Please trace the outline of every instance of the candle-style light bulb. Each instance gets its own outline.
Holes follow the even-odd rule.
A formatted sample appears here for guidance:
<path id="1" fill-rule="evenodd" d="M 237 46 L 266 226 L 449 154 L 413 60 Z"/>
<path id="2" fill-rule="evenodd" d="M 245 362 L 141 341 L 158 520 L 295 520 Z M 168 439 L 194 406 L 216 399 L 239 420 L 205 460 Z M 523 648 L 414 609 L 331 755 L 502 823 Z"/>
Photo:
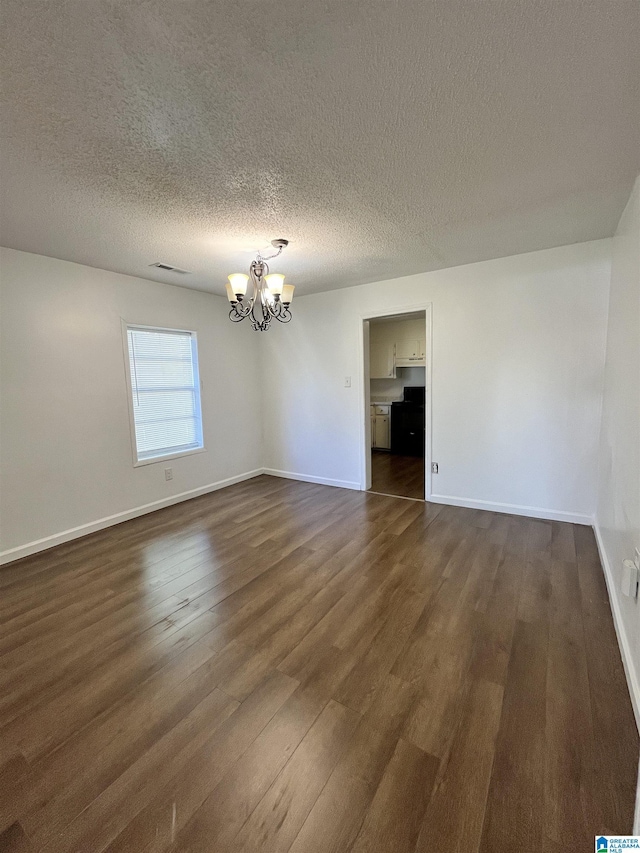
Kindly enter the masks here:
<path id="1" fill-rule="evenodd" d="M 266 276 L 265 280 L 270 291 L 274 296 L 282 294 L 285 276 L 277 273 L 273 273 Z"/>
<path id="2" fill-rule="evenodd" d="M 284 304 L 288 305 L 292 302 L 295 286 L 293 285 L 284 285 L 282 292 L 281 299 Z"/>
<path id="3" fill-rule="evenodd" d="M 244 296 L 246 292 L 249 275 L 242 273 L 235 273 L 228 276 L 231 288 L 236 296 Z"/>

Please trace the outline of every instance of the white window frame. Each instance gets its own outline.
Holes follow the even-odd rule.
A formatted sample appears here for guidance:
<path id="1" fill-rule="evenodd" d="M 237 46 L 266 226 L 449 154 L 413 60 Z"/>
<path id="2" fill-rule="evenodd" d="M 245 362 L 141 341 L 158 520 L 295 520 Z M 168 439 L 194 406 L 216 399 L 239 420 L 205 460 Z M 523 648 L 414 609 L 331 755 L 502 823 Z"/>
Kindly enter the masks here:
<path id="1" fill-rule="evenodd" d="M 121 318 L 124 362 L 126 380 L 133 467 L 140 467 L 160 462 L 206 452 L 204 444 L 204 434 L 202 412 L 202 381 L 200 377 L 197 332 L 193 330 L 181 328 L 174 328 L 133 323 Z M 201 417 L 201 434 L 202 446 L 141 459 L 138 458 L 135 419 L 133 399 L 133 386 L 130 367 L 130 359 L 128 339 L 128 333 L 130 329 L 137 330 L 189 334 L 193 338 L 192 351 L 193 363 L 197 373 L 198 385 L 198 401 Z"/>

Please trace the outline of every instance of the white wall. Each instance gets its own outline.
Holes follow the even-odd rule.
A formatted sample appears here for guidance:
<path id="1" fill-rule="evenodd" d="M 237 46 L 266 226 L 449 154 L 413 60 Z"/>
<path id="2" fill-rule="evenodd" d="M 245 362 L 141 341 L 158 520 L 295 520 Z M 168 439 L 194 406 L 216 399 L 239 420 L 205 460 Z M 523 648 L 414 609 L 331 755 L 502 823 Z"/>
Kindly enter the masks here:
<path id="1" fill-rule="evenodd" d="M 595 509 L 596 449 L 600 407 L 611 241 L 603 240 L 295 299 L 295 320 L 288 327 L 275 324 L 267 335 L 256 335 L 244 324 L 229 324 L 225 299 L 13 250 L 1 250 L 0 267 L 2 290 L 2 391 L 0 471 L 2 535 L 0 548 L 5 560 L 66 538 L 66 531 L 86 532 L 102 519 L 120 520 L 140 507 L 161 505 L 179 495 L 265 468 L 356 488 L 362 484 L 363 387 L 359 387 L 361 316 L 433 303 L 433 458 L 441 468 L 432 485 L 437 499 L 588 522 Z M 171 461 L 175 479 L 165 483 L 162 462 L 134 469 L 132 464 L 120 318 L 138 323 L 196 329 L 199 341 L 206 453 Z M 264 453 L 255 426 L 263 422 Z M 344 376 L 352 376 L 352 388 L 344 388 Z"/>
<path id="2" fill-rule="evenodd" d="M 63 532 L 150 504 L 167 501 L 181 493 L 201 489 L 260 468 L 262 448 L 255 429 L 260 417 L 260 391 L 257 380 L 258 338 L 249 328 L 230 324 L 225 298 L 3 248 L 0 255 L 1 325 L 0 517 L 2 521 L 0 550 L 5 561 L 37 548 L 28 544 L 53 536 L 45 545 L 64 540 Z M 136 323 L 197 330 L 198 336 L 205 446 L 207 452 L 133 468 L 120 318 Z M 164 480 L 164 467 L 173 467 L 173 481 Z"/>
<path id="3" fill-rule="evenodd" d="M 604 391 L 600 445 L 600 469 L 596 531 L 613 610 L 635 708 L 637 721 L 640 727 L 640 604 L 621 594 L 622 560 L 634 558 L 634 548 L 640 548 L 640 177 L 638 179 L 613 240 L 611 285 L 606 352 Z"/>
<path id="4" fill-rule="evenodd" d="M 356 488 L 363 482 L 362 449 L 363 389 L 359 387 L 361 318 L 368 314 L 417 309 L 433 303 L 433 461 L 438 461 L 440 473 L 433 478 L 434 499 L 590 523 L 596 507 L 597 456 L 610 265 L 611 240 L 602 240 L 302 297 L 294 302 L 294 323 L 273 329 L 262 341 L 264 381 L 270 380 L 270 404 L 264 411 L 265 468 Z M 353 377 L 352 388 L 344 388 L 345 375 Z"/>

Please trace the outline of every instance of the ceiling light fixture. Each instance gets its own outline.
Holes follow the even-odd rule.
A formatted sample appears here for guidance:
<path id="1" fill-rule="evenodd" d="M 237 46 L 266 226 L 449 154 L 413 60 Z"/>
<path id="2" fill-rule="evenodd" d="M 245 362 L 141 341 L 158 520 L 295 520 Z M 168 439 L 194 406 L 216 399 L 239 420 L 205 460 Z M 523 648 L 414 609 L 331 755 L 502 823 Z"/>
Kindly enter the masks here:
<path id="1" fill-rule="evenodd" d="M 239 322 L 249 316 L 254 331 L 268 331 L 273 318 L 283 323 L 288 323 L 292 317 L 289 307 L 293 298 L 294 286 L 284 284 L 285 275 L 274 273 L 270 275 L 267 261 L 279 256 L 288 243 L 286 239 L 274 239 L 270 244 L 278 251 L 273 255 L 264 258 L 259 251 L 256 258 L 251 264 L 249 275 L 242 273 L 233 273 L 228 276 L 229 281 L 226 285 L 227 296 L 232 306 L 228 317 L 234 322 Z M 250 278 L 253 290 L 247 299 L 246 290 Z"/>

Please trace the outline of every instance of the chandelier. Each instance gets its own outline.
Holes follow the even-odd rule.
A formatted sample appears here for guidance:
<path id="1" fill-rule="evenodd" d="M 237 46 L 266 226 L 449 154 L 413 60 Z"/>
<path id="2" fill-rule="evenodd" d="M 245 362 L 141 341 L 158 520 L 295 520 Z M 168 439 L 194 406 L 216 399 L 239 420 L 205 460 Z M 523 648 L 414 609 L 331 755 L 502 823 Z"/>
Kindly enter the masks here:
<path id="1" fill-rule="evenodd" d="M 239 273 L 230 274 L 226 286 L 227 297 L 232 306 L 228 316 L 232 322 L 239 322 L 249 316 L 253 330 L 267 331 L 273 318 L 283 323 L 289 323 L 292 317 L 289 307 L 293 298 L 294 285 L 284 285 L 284 275 L 275 273 L 270 274 L 267 261 L 279 256 L 288 243 L 286 239 L 276 239 L 271 241 L 271 245 L 278 251 L 274 254 L 264 258 L 259 251 L 256 258 L 251 264 L 249 274 Z M 247 297 L 247 286 L 250 279 L 252 290 Z"/>

